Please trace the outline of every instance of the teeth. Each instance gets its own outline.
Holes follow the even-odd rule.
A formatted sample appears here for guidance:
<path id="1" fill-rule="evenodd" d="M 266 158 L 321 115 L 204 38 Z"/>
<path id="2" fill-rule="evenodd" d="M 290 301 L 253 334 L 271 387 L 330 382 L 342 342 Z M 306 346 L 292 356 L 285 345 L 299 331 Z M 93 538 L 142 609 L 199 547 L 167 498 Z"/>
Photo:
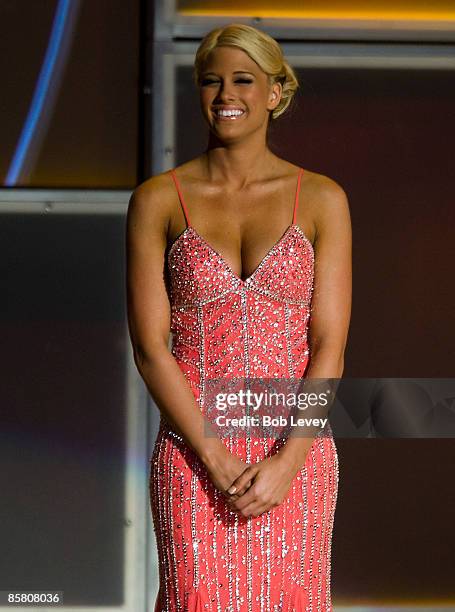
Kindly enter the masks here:
<path id="1" fill-rule="evenodd" d="M 218 110 L 217 113 L 218 116 L 238 116 L 244 113 L 243 112 L 242 110 Z"/>

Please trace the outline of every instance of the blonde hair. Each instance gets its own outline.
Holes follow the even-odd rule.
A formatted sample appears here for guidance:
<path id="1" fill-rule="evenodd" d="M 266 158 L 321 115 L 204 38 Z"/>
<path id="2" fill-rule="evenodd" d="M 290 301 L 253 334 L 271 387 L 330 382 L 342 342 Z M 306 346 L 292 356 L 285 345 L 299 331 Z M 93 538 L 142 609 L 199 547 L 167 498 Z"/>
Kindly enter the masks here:
<path id="1" fill-rule="evenodd" d="M 196 53 L 193 74 L 193 80 L 196 86 L 200 86 L 200 74 L 209 54 L 216 48 L 222 46 L 230 46 L 240 48 L 267 74 L 270 86 L 277 81 L 282 84 L 282 92 L 279 104 L 271 113 L 271 119 L 275 119 L 284 113 L 289 106 L 299 86 L 298 80 L 292 68 L 285 59 L 281 48 L 278 42 L 268 34 L 249 25 L 233 23 L 226 26 L 214 29 L 205 35 L 200 44 Z"/>

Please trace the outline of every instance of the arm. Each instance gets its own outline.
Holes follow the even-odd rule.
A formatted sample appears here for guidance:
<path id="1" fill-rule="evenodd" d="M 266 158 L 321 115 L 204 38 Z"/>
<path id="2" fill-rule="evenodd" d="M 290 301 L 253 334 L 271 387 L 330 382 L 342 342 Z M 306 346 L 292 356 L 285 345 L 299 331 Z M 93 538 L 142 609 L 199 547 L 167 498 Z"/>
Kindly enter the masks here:
<path id="1" fill-rule="evenodd" d="M 157 176 L 137 187 L 130 198 L 126 223 L 127 296 L 128 325 L 136 366 L 159 409 L 174 429 L 196 453 L 205 465 L 213 455 L 224 458 L 228 450 L 219 438 L 210 438 L 204 434 L 206 419 L 202 414 L 191 389 L 185 377 L 168 347 L 170 328 L 170 305 L 164 279 L 165 254 L 167 242 L 167 227 L 170 213 L 164 197 L 165 187 L 159 185 L 162 178 Z"/>
<path id="2" fill-rule="evenodd" d="M 344 365 L 344 355 L 350 319 L 352 274 L 351 269 L 351 226 L 348 202 L 345 192 L 337 183 L 325 177 L 322 187 L 318 194 L 318 214 L 316 219 L 315 256 L 315 276 L 309 328 L 310 362 L 304 380 L 308 378 L 341 378 Z M 257 516 L 279 504 L 286 498 L 295 475 L 304 466 L 307 454 L 315 437 L 303 437 L 299 427 L 294 427 L 285 444 L 276 454 L 248 467 L 227 492 L 233 493 L 229 499 L 229 504 L 245 516 Z M 256 483 L 248 489 L 251 482 Z"/>
<path id="3" fill-rule="evenodd" d="M 348 201 L 344 190 L 329 178 L 321 194 L 321 204 L 316 222 L 315 253 L 315 274 L 309 329 L 310 363 L 304 378 L 341 378 L 344 367 L 344 353 L 347 340 L 351 311 L 352 277 L 352 234 Z M 289 464 L 295 473 L 303 467 L 308 452 L 315 437 L 302 437 L 297 426 L 289 436 L 285 446 L 278 452 Z"/>

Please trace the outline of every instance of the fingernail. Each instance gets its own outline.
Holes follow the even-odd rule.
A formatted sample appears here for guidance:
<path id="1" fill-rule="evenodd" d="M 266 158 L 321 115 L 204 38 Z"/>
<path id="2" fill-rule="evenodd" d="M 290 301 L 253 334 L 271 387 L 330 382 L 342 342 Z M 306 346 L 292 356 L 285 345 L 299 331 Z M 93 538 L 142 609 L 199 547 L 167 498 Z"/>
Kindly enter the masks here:
<path id="1" fill-rule="evenodd" d="M 237 487 L 233 486 L 232 486 L 228 489 L 228 493 L 233 494 L 237 491 Z"/>

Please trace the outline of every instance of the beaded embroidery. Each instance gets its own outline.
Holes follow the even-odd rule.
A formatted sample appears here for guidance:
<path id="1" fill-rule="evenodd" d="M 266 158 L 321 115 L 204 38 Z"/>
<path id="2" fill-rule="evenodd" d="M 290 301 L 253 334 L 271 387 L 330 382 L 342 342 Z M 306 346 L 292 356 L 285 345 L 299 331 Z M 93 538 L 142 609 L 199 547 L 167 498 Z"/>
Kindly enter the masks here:
<path id="1" fill-rule="evenodd" d="M 305 464 L 293 480 L 288 498 L 281 504 L 260 516 L 247 518 L 229 509 L 222 494 L 213 487 L 202 462 L 162 417 L 151 461 L 150 499 L 159 557 L 160 589 L 154 612 L 198 611 L 237 612 L 331 611 L 330 575 L 331 569 L 331 540 L 339 481 L 338 460 L 335 444 L 331 436 L 318 437 L 314 440 Z M 170 247 L 167 260 L 170 282 L 172 353 L 188 381 L 200 408 L 204 410 L 205 385 L 208 379 L 227 377 L 299 378 L 304 376 L 309 362 L 308 327 L 310 319 L 314 269 L 314 251 L 310 241 L 295 221 L 302 168 L 299 173 L 292 223 L 247 279 L 243 280 L 232 270 L 226 260 L 192 227 L 175 172 L 171 170 L 188 226 Z M 286 440 L 245 438 L 226 440 L 229 450 L 247 462 L 256 462 L 278 451 Z"/>

